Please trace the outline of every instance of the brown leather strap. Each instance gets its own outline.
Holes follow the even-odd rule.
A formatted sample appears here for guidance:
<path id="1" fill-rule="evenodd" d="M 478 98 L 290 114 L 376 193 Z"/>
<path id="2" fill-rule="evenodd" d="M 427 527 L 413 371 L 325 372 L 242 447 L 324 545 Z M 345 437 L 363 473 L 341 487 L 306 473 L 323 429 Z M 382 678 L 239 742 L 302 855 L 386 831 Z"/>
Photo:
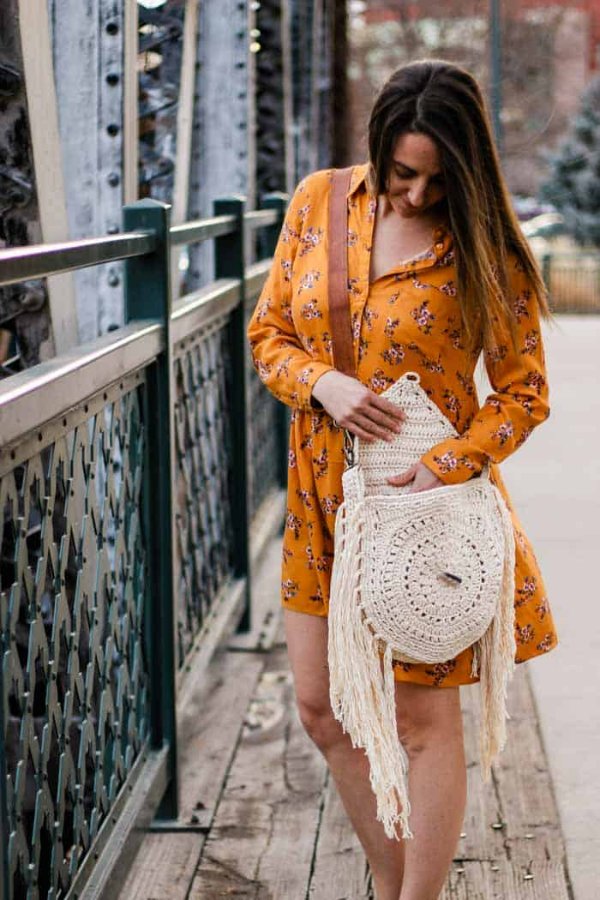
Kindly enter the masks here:
<path id="1" fill-rule="evenodd" d="M 351 318 L 348 296 L 347 239 L 347 197 L 353 167 L 334 170 L 329 203 L 329 222 L 328 231 L 329 243 L 328 266 L 328 301 L 334 365 L 340 371 L 348 375 L 354 376 L 356 372 L 353 344 Z"/>

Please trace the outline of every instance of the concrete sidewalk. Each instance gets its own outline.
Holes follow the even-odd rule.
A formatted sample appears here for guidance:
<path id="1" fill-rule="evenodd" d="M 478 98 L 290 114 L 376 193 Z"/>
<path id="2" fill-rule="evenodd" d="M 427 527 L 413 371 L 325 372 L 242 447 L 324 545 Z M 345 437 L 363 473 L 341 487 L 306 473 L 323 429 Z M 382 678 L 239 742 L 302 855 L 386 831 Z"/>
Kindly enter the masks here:
<path id="1" fill-rule="evenodd" d="M 561 643 L 546 657 L 538 657 L 528 664 L 566 844 L 568 862 L 575 900 L 591 900 L 597 895 L 600 878 L 600 672 L 600 593 L 598 589 L 598 566 L 600 562 L 600 316 L 557 316 L 557 325 L 544 328 L 544 333 L 550 390 L 551 416 L 512 457 L 502 464 L 502 473 L 524 528 L 530 538 L 542 571 Z"/>

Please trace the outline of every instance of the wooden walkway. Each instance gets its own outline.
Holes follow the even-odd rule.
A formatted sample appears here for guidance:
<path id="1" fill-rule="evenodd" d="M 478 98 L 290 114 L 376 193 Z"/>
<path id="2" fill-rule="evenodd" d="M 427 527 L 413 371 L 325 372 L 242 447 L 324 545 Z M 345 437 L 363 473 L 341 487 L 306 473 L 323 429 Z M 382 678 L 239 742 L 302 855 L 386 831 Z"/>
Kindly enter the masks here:
<path id="1" fill-rule="evenodd" d="M 210 900 L 226 897 L 266 900 L 359 900 L 373 897 L 368 868 L 321 755 L 305 733 L 297 716 L 277 596 L 279 546 L 273 541 L 262 569 L 260 623 L 251 639 L 235 638 L 212 661 L 205 690 L 188 703 L 183 727 L 182 808 L 177 830 L 146 833 L 119 900 Z M 525 663 L 517 668 L 509 698 L 509 739 L 490 783 L 482 785 L 477 758 L 477 687 L 461 688 L 468 772 L 468 802 L 462 837 L 441 900 L 572 900 L 566 868 L 565 851 Z"/>

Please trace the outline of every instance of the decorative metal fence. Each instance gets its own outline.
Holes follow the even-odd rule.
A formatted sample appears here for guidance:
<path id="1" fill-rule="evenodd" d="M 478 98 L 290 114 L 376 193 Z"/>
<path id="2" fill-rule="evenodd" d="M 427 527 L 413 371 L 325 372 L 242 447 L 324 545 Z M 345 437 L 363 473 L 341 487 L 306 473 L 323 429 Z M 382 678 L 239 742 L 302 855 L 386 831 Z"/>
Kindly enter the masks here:
<path id="1" fill-rule="evenodd" d="M 126 324 L 122 329 L 0 383 L 0 752 L 0 898 L 109 896 L 138 831 L 158 810 L 169 819 L 177 816 L 177 693 L 194 652 L 204 647 L 204 658 L 228 632 L 250 628 L 249 536 L 253 519 L 281 484 L 284 415 L 253 374 L 245 339 L 245 321 L 267 273 L 270 260 L 244 266 L 247 233 L 261 227 L 271 250 L 281 225 L 286 198 L 270 197 L 270 209 L 246 214 L 241 197 L 217 202 L 213 219 L 170 227 L 168 206 L 144 200 L 125 209 L 125 233 L 120 236 L 0 252 L 0 285 L 94 264 L 127 259 Z M 171 246 L 215 239 L 215 282 L 172 305 L 170 297 Z"/>

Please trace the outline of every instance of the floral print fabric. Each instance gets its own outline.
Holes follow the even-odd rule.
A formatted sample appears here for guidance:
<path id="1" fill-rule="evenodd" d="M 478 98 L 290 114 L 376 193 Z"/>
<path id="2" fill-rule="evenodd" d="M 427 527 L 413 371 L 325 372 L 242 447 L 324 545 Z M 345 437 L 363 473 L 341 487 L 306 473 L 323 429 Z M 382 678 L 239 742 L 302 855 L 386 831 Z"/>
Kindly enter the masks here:
<path id="1" fill-rule="evenodd" d="M 348 198 L 348 287 L 358 379 L 379 394 L 408 370 L 419 371 L 422 386 L 460 433 L 431 448 L 420 460 L 447 484 L 460 483 L 476 474 L 489 461 L 491 478 L 503 494 L 512 515 L 516 538 L 515 593 L 517 663 L 549 651 L 558 641 L 539 566 L 502 481 L 497 464 L 518 448 L 549 414 L 548 389 L 537 302 L 527 278 L 514 257 L 508 275 L 510 299 L 517 318 L 519 345 L 516 355 L 508 336 L 499 329 L 494 347 L 482 355 L 493 391 L 480 408 L 473 377 L 477 358 L 467 353 L 463 345 L 452 236 L 443 226 L 434 230 L 432 247 L 369 283 L 370 256 L 377 200 L 366 191 L 365 165 L 354 167 Z M 319 376 L 334 368 L 327 302 L 327 218 L 332 169 L 313 172 L 298 185 L 287 212 L 270 270 L 247 330 L 254 362 L 261 380 L 278 399 L 292 407 L 288 473 L 288 501 L 283 546 L 281 600 L 283 607 L 318 616 L 327 616 L 335 515 L 342 500 L 343 432 L 310 395 Z M 395 679 L 443 687 L 478 681 L 470 673 L 473 649 L 468 648 L 454 659 L 435 665 L 394 662 Z"/>

